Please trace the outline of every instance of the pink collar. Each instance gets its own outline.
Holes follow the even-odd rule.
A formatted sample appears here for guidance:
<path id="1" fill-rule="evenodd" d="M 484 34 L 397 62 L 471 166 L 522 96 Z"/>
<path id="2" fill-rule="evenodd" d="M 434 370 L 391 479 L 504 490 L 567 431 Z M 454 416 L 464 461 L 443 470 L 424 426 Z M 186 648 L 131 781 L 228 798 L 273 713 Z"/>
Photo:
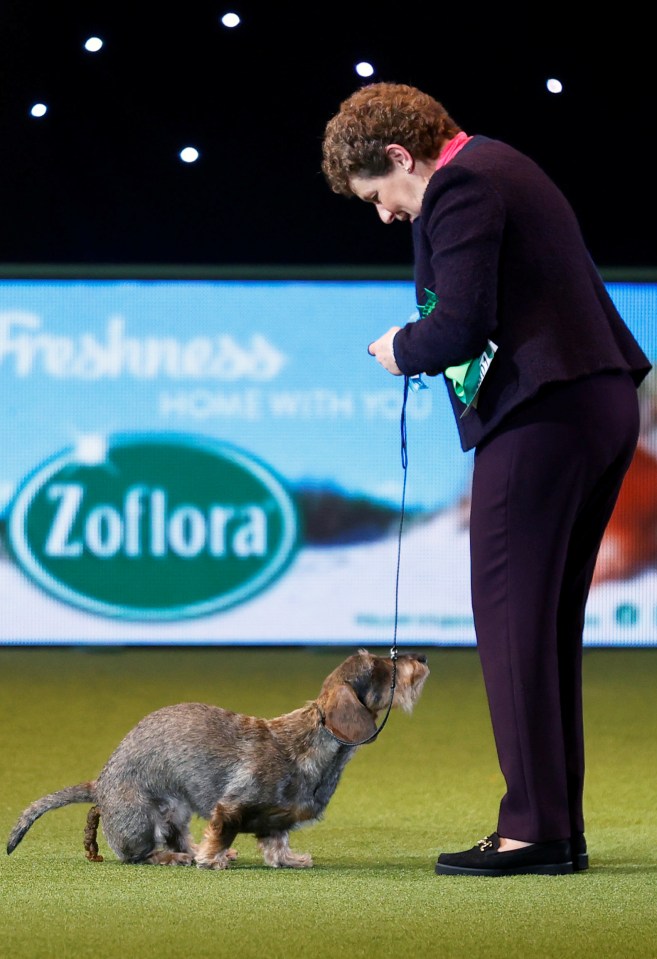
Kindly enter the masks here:
<path id="1" fill-rule="evenodd" d="M 435 169 L 437 170 L 441 168 L 453 159 L 453 158 L 472 137 L 461 131 L 454 138 L 449 141 L 442 151 L 437 161 Z"/>

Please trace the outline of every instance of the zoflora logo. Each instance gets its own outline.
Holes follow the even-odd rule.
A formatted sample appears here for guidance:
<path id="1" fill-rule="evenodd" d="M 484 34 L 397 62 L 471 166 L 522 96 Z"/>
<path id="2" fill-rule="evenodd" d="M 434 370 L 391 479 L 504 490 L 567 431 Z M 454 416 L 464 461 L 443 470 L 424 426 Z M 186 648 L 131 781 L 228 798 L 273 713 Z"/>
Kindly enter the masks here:
<path id="1" fill-rule="evenodd" d="M 162 434 L 129 435 L 81 443 L 78 448 L 65 451 L 39 467 L 23 484 L 12 503 L 8 524 L 10 547 L 23 570 L 42 587 L 68 603 L 99 614 L 134 619 L 175 619 L 208 614 L 247 600 L 279 576 L 292 558 L 297 538 L 296 510 L 280 480 L 265 466 L 238 448 L 194 436 Z"/>

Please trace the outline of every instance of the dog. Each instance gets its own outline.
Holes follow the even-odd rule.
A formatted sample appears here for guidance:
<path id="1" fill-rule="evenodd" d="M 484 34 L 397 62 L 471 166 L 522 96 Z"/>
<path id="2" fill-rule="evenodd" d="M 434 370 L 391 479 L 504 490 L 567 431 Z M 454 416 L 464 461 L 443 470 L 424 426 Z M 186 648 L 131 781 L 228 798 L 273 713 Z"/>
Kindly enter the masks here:
<path id="1" fill-rule="evenodd" d="M 377 738 L 377 716 L 392 705 L 410 713 L 420 696 L 429 672 L 426 655 L 406 653 L 387 659 L 361 649 L 342 662 L 324 681 L 317 698 L 291 712 L 270 720 L 237 713 L 212 705 L 190 702 L 163 707 L 145 716 L 121 741 L 95 780 L 81 783 L 44 796 L 26 808 L 11 831 L 6 849 L 10 855 L 36 820 L 50 810 L 76 803 L 91 803 L 84 835 L 85 854 L 90 861 L 102 861 L 96 840 L 99 820 L 107 843 L 120 861 L 131 864 L 186 865 L 223 870 L 238 856 L 231 845 L 238 833 L 254 834 L 267 867 L 312 868 L 312 856 L 293 852 L 289 846 L 289 831 L 320 819 L 335 791 L 344 768 L 360 746 Z M 194 812 L 208 821 L 201 843 L 194 844 L 189 827 Z"/>

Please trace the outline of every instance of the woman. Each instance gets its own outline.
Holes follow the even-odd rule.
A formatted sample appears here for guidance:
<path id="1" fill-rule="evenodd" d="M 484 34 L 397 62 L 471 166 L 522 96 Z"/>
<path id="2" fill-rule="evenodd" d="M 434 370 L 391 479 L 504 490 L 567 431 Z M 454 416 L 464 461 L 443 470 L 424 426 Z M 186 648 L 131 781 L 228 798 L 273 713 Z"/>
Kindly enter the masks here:
<path id="1" fill-rule="evenodd" d="M 617 311 L 589 255 L 572 208 L 557 187 L 532 160 L 504 143 L 481 135 L 468 136 L 433 97 L 405 84 L 375 83 L 362 87 L 343 102 L 324 130 L 322 170 L 332 191 L 373 204 L 382 222 L 409 221 L 412 225 L 419 322 L 390 328 L 367 349 L 392 375 L 444 374 L 463 451 L 475 449 L 470 521 L 471 589 L 475 630 L 499 760 L 507 789 L 500 806 L 496 830 L 464 852 L 439 855 L 437 874 L 501 875 L 571 873 L 588 867 L 582 804 L 584 768 L 581 656 L 584 614 L 599 546 L 639 438 L 638 387 L 652 366 Z"/>

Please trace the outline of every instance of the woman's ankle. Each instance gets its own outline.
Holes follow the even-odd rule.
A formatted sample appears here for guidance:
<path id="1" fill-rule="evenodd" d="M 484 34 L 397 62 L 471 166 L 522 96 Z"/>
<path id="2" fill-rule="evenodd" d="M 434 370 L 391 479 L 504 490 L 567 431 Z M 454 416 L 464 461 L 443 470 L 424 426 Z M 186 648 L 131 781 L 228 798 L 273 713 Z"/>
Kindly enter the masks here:
<path id="1" fill-rule="evenodd" d="M 532 844 L 531 843 L 524 841 L 505 838 L 500 836 L 498 850 L 500 852 L 511 851 L 517 849 L 524 848 Z"/>

